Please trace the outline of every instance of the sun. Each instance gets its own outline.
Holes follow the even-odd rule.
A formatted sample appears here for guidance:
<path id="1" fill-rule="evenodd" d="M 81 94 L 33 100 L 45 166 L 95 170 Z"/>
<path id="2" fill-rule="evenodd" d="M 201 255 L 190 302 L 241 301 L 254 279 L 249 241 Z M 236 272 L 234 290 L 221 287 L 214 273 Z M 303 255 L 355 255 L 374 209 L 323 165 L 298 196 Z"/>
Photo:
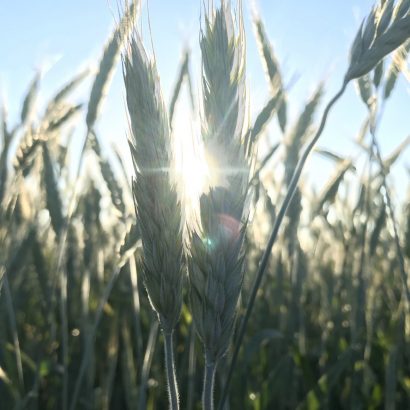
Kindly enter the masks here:
<path id="1" fill-rule="evenodd" d="M 209 189 L 210 173 L 210 168 L 207 163 L 200 137 L 200 123 L 193 117 L 191 108 L 182 99 L 179 108 L 176 112 L 173 123 L 172 138 L 174 158 L 175 179 L 184 205 L 187 218 L 193 217 L 198 210 L 200 196 Z"/>
<path id="2" fill-rule="evenodd" d="M 192 132 L 175 138 L 176 139 L 175 162 L 176 175 L 180 191 L 182 192 L 183 198 L 188 206 L 194 206 L 199 199 L 202 193 L 207 191 L 209 184 L 209 168 L 205 159 L 202 148 L 198 140 Z"/>

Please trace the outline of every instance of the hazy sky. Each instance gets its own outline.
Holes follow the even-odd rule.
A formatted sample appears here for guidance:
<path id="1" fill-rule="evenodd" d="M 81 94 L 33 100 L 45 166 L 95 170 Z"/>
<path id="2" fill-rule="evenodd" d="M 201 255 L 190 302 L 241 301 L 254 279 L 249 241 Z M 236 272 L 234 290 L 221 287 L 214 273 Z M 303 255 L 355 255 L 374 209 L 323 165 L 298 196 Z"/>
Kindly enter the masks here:
<path id="1" fill-rule="evenodd" d="M 98 61 L 104 44 L 118 15 L 116 0 L 36 0 L 3 0 L 0 4 L 0 95 L 7 95 L 11 122 L 16 121 L 20 113 L 22 99 L 29 83 L 37 69 L 49 67 L 42 80 L 40 102 L 44 102 L 85 64 Z M 289 115 L 291 123 L 320 81 L 325 80 L 325 102 L 340 85 L 346 68 L 350 45 L 362 19 L 370 10 L 373 2 L 369 0 L 318 0 L 308 1 L 258 0 L 256 4 L 264 19 L 267 31 L 282 68 L 285 84 L 289 84 Z M 153 42 L 165 98 L 168 99 L 177 71 L 182 49 L 186 44 L 192 48 L 194 57 L 192 72 L 198 89 L 199 70 L 198 33 L 202 0 L 150 0 L 149 5 Z M 320 144 L 321 147 L 347 154 L 357 152 L 357 148 L 351 143 L 366 112 L 351 84 L 347 93 L 333 111 Z M 410 133 L 410 85 L 402 77 L 392 98 L 387 106 L 380 133 L 381 147 L 387 153 Z M 126 151 L 124 95 L 120 70 L 118 70 L 103 112 L 99 119 L 97 129 L 106 144 L 113 140 Z M 268 90 L 257 51 L 250 21 L 250 2 L 243 0 L 247 37 L 247 72 L 252 114 L 257 112 L 270 95 Z M 328 162 L 319 161 L 316 156 L 311 159 L 311 172 L 316 178 L 325 177 L 332 168 Z M 87 102 L 88 85 L 77 97 Z M 147 14 L 145 6 L 142 21 L 145 33 L 147 25 Z M 400 162 L 410 164 L 410 149 Z M 281 136 L 272 131 L 271 140 L 276 142 Z M 149 38 L 145 35 L 147 49 L 151 48 Z M 407 178 L 403 171 L 396 178 Z M 75 142 L 80 144 L 81 134 Z"/>

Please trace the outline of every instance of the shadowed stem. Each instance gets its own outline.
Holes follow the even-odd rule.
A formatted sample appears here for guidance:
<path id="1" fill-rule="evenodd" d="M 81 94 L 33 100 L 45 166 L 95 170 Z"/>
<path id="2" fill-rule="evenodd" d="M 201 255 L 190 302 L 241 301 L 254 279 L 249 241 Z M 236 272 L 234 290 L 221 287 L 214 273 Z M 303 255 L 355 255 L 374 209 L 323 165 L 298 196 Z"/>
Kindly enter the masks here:
<path id="1" fill-rule="evenodd" d="M 22 358 L 17 328 L 16 313 L 13 304 L 12 296 L 10 287 L 7 276 L 5 276 L 4 281 L 5 294 L 6 302 L 6 306 L 8 313 L 10 325 L 12 333 L 14 347 L 16 360 L 17 373 L 21 391 L 24 391 L 24 379 L 22 362 Z"/>
<path id="2" fill-rule="evenodd" d="M 169 332 L 164 332 L 164 343 L 165 359 L 166 369 L 167 383 L 169 399 L 169 406 L 170 410 L 179 410 L 179 400 L 178 389 L 175 370 L 173 350 L 173 331 Z"/>
<path id="3" fill-rule="evenodd" d="M 203 410 L 214 410 L 214 402 L 213 398 L 214 388 L 214 383 L 216 367 L 216 363 L 209 360 L 208 356 L 206 354 L 205 364 L 204 377 L 203 394 L 202 396 Z"/>
<path id="4" fill-rule="evenodd" d="M 52 287 L 52 294 L 51 299 L 53 305 L 55 302 L 55 288 L 57 284 L 58 275 L 60 274 L 59 280 L 60 288 L 60 311 L 63 353 L 63 410 L 68 409 L 68 326 L 66 317 L 67 313 L 67 274 L 65 268 L 63 267 L 65 251 L 69 228 L 74 214 L 80 177 L 89 138 L 92 130 L 88 129 L 81 149 L 77 166 L 71 194 L 69 197 L 67 212 L 58 240 L 57 247 L 57 257 L 55 271 L 56 278 Z M 52 309 L 50 309 L 51 332 L 55 339 L 54 331 L 56 324 L 53 318 Z M 79 392 L 78 383 L 79 378 L 76 383 L 76 388 L 75 392 Z M 73 398 L 77 399 L 75 393 Z"/>
<path id="5" fill-rule="evenodd" d="M 51 295 L 51 301 L 52 307 L 49 313 L 49 318 L 51 326 L 51 330 L 52 340 L 56 339 L 56 325 L 53 313 L 56 302 L 56 288 L 60 283 L 60 286 L 67 286 L 67 281 L 65 269 L 62 268 L 64 262 L 65 248 L 68 236 L 68 233 L 72 218 L 74 214 L 80 176 L 87 146 L 91 131 L 88 129 L 81 149 L 73 183 L 72 189 L 69 195 L 67 213 L 58 237 L 55 266 L 54 271 L 56 276 L 52 278 Z M 66 301 L 60 299 L 60 315 L 63 316 L 66 310 Z M 62 325 L 63 339 L 69 337 L 63 334 L 68 330 Z M 67 294 L 67 289 L 61 289 L 62 294 Z M 66 367 L 63 362 L 64 372 L 66 372 Z M 62 276 L 59 278 L 59 274 Z"/>
<path id="6" fill-rule="evenodd" d="M 373 112 L 370 106 L 368 106 L 369 110 L 370 131 L 372 150 L 372 154 L 374 155 L 380 169 L 382 180 L 382 185 L 384 189 L 384 198 L 385 206 L 387 207 L 393 228 L 394 240 L 397 252 L 402 281 L 403 281 L 404 294 L 406 298 L 405 310 L 409 310 L 410 294 L 410 290 L 407 283 L 407 275 L 404 261 L 404 257 L 400 243 L 399 235 L 392 201 L 388 187 L 387 178 L 387 173 L 383 161 L 379 144 L 376 135 L 380 121 L 384 113 L 386 99 L 383 99 L 379 113 Z M 406 138 L 409 139 L 410 135 Z"/>
<path id="7" fill-rule="evenodd" d="M 377 140 L 376 135 L 376 129 L 371 129 L 372 146 L 382 175 L 382 180 L 384 191 L 385 202 L 390 215 L 391 223 L 392 223 L 394 240 L 397 253 L 401 276 L 402 282 L 403 282 L 404 292 L 406 299 L 406 309 L 409 309 L 408 305 L 410 301 L 410 290 L 407 283 L 407 275 L 405 266 L 404 257 L 401 246 L 397 226 L 393 205 L 387 183 L 387 174 L 383 162 L 381 155 L 380 147 Z"/>
<path id="8" fill-rule="evenodd" d="M 62 348 L 63 379 L 62 398 L 62 410 L 68 410 L 68 385 L 69 381 L 68 368 L 69 360 L 68 331 L 67 308 L 67 275 L 66 270 L 64 266 L 62 266 L 62 272 L 60 276 L 60 293 L 60 314 L 61 326 Z"/>
<path id="9" fill-rule="evenodd" d="M 241 323 L 231 363 L 229 369 L 225 386 L 224 387 L 219 405 L 218 410 L 222 410 L 228 393 L 233 372 L 236 365 L 238 355 L 244 336 L 247 324 L 249 320 L 252 311 L 256 296 L 258 291 L 265 271 L 267 267 L 270 255 L 281 225 L 290 204 L 296 191 L 300 177 L 307 159 L 322 133 L 327 120 L 328 115 L 332 107 L 343 94 L 350 80 L 346 77 L 341 88 L 329 102 L 325 109 L 318 129 L 315 135 L 306 148 L 301 157 L 292 176 L 287 192 L 277 216 L 267 245 L 261 260 L 259 267 L 251 292 L 244 317 Z"/>
<path id="10" fill-rule="evenodd" d="M 188 382 L 187 391 L 187 395 L 186 410 L 193 410 L 194 406 L 195 382 L 195 366 L 196 362 L 195 345 L 195 340 L 196 336 L 194 326 L 193 322 L 191 325 L 190 331 L 189 354 Z"/>
<path id="11" fill-rule="evenodd" d="M 156 319 L 151 326 L 151 327 L 145 352 L 142 370 L 141 375 L 141 381 L 139 390 L 138 409 L 146 409 L 146 392 L 148 384 L 149 375 L 153 357 L 157 340 L 158 331 L 159 327 L 159 323 Z"/>
<path id="12" fill-rule="evenodd" d="M 107 302 L 117 278 L 122 267 L 118 265 L 112 273 L 110 278 L 104 289 L 103 295 L 100 301 L 95 314 L 94 322 L 92 325 L 86 338 L 85 346 L 78 375 L 76 381 L 73 393 L 71 399 L 71 403 L 69 409 L 74 410 L 77 408 L 77 402 L 80 392 L 82 386 L 82 382 L 90 360 L 93 346 L 94 342 L 95 342 L 96 332 L 102 316 L 104 308 Z"/>

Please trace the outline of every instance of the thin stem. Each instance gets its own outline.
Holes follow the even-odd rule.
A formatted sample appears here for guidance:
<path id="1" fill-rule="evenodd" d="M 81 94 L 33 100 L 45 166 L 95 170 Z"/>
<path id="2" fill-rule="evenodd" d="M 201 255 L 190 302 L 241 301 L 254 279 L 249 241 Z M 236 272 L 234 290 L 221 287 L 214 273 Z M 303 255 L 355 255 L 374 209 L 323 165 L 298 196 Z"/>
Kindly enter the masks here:
<path id="1" fill-rule="evenodd" d="M 229 369 L 227 379 L 222 394 L 218 409 L 222 410 L 227 396 L 234 369 L 236 365 L 238 355 L 244 336 L 247 324 L 249 320 L 252 311 L 256 296 L 258 291 L 265 271 L 267 267 L 270 255 L 281 225 L 290 204 L 296 191 L 299 180 L 308 156 L 314 147 L 323 131 L 330 109 L 343 94 L 349 81 L 345 80 L 341 88 L 335 96 L 330 101 L 326 107 L 323 114 L 320 125 L 315 135 L 304 151 L 296 167 L 289 185 L 287 192 L 275 221 L 272 232 L 260 263 L 259 267 L 251 292 L 244 317 L 241 323 L 231 363 Z"/>
<path id="2" fill-rule="evenodd" d="M 55 293 L 58 282 L 58 276 L 61 270 L 61 275 L 65 276 L 65 270 L 62 270 L 62 266 L 64 261 L 65 249 L 68 236 L 69 227 L 75 210 L 75 206 L 78 192 L 78 185 L 88 142 L 91 131 L 87 130 L 79 156 L 77 167 L 75 173 L 72 190 L 69 196 L 67 212 L 58 240 L 56 252 L 55 268 L 53 270 L 55 273 L 55 277 L 52 281 L 51 298 L 50 318 L 52 339 L 56 339 L 55 332 L 56 324 L 53 316 L 54 306 L 56 302 L 56 295 Z"/>
<path id="3" fill-rule="evenodd" d="M 136 345 L 137 359 L 138 363 L 141 363 L 143 359 L 143 345 L 141 336 L 142 332 L 140 316 L 140 305 L 138 285 L 138 276 L 136 263 L 134 255 L 128 260 L 129 267 L 129 271 L 132 287 L 132 291 L 134 311 L 134 316 Z"/>
<path id="4" fill-rule="evenodd" d="M 206 358 L 205 363 L 204 377 L 203 394 L 202 396 L 203 410 L 214 410 L 214 402 L 213 398 L 214 388 L 214 383 L 216 366 L 216 362 L 210 362 L 208 358 Z"/>
<path id="5" fill-rule="evenodd" d="M 393 205 L 388 187 L 387 178 L 387 173 L 383 161 L 379 144 L 376 136 L 379 125 L 384 112 L 386 100 L 383 98 L 379 112 L 373 111 L 369 105 L 369 113 L 370 131 L 372 150 L 372 154 L 374 154 L 380 168 L 382 179 L 382 185 L 384 189 L 384 199 L 391 221 L 393 228 L 394 240 L 398 256 L 402 282 L 403 282 L 404 293 L 406 298 L 406 309 L 409 309 L 410 295 L 410 290 L 408 286 L 406 269 L 405 268 L 404 257 L 401 246 L 395 217 Z M 410 138 L 410 136 L 406 138 Z"/>
<path id="6" fill-rule="evenodd" d="M 173 348 L 173 331 L 169 332 L 164 332 L 164 343 L 165 359 L 166 369 L 167 383 L 169 399 L 169 406 L 170 410 L 179 410 L 179 398 L 177 382 L 176 378 L 174 361 Z"/>
<path id="7" fill-rule="evenodd" d="M 143 364 L 141 374 L 141 381 L 139 389 L 138 409 L 146 409 L 146 393 L 148 382 L 151 365 L 155 350 L 157 339 L 159 324 L 157 320 L 152 323 L 145 352 Z"/>
<path id="8" fill-rule="evenodd" d="M 119 273 L 122 267 L 117 266 L 114 271 L 113 271 L 108 283 L 105 286 L 103 294 L 96 311 L 94 321 L 89 332 L 86 336 L 86 340 L 83 354 L 79 372 L 77 378 L 73 393 L 71 399 L 71 403 L 69 409 L 74 410 L 76 409 L 77 402 L 82 385 L 82 382 L 89 362 L 92 351 L 94 341 L 95 341 L 96 332 L 101 319 L 104 307 L 106 304 Z"/>
<path id="9" fill-rule="evenodd" d="M 2 287 L 5 277 L 6 270 L 5 270 L 4 266 L 1 266 L 0 269 L 0 295 L 1 297 L 1 293 Z"/>
<path id="10" fill-rule="evenodd" d="M 189 355 L 188 378 L 187 395 L 187 399 L 186 406 L 187 410 L 192 410 L 194 406 L 194 402 L 195 380 L 195 366 L 196 362 L 195 345 L 195 336 L 196 338 L 195 332 L 194 325 L 192 322 L 190 329 Z"/>
<path id="11" fill-rule="evenodd" d="M 376 137 L 375 130 L 371 130 L 372 144 L 380 169 L 382 176 L 382 183 L 384 188 L 384 192 L 385 202 L 390 215 L 390 217 L 393 229 L 394 241 L 397 252 L 402 282 L 406 299 L 406 305 L 408 310 L 408 304 L 410 301 L 410 290 L 408 286 L 406 269 L 405 268 L 404 257 L 401 246 L 397 226 L 393 205 L 387 183 L 387 174 L 383 162 L 379 145 Z"/>
<path id="12" fill-rule="evenodd" d="M 11 291 L 7 275 L 5 275 L 4 280 L 5 295 L 6 299 L 6 303 L 9 319 L 13 340 L 14 347 L 14 351 L 16 359 L 17 372 L 20 386 L 22 392 L 24 392 L 24 378 L 21 352 L 18 334 L 17 329 L 17 324 L 15 310 L 13 304 Z"/>
<path id="13" fill-rule="evenodd" d="M 67 277 L 65 267 L 62 267 L 62 272 L 60 278 L 60 293 L 61 291 L 60 300 L 60 315 L 61 325 L 62 347 L 62 354 L 63 376 L 62 403 L 62 410 L 68 410 L 68 382 L 69 384 L 68 375 L 69 349 L 68 346 L 68 332 L 67 309 Z"/>

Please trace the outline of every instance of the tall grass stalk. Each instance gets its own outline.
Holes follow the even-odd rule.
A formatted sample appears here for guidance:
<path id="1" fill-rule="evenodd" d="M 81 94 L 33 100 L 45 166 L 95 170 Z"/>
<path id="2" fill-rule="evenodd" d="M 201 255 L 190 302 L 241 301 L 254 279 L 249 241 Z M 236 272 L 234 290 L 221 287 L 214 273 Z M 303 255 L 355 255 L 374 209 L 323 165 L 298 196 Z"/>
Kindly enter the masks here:
<path id="1" fill-rule="evenodd" d="M 173 332 L 164 333 L 164 344 L 165 362 L 167 379 L 168 387 L 169 400 L 171 409 L 178 409 L 179 405 L 178 388 L 176 376 L 174 355 L 173 338 Z"/>
<path id="2" fill-rule="evenodd" d="M 216 369 L 216 363 L 209 359 L 205 353 L 205 361 L 204 380 L 202 402 L 204 410 L 214 410 L 214 402 L 213 400 L 214 394 L 215 375 Z"/>
<path id="3" fill-rule="evenodd" d="M 12 297 L 8 280 L 7 275 L 4 280 L 4 291 L 6 299 L 7 308 L 11 330 L 12 331 L 14 348 L 15 352 L 17 372 L 19 380 L 20 386 L 21 391 L 24 391 L 24 378 L 21 352 L 18 334 L 17 331 L 17 326 L 14 306 L 13 305 Z"/>
<path id="4" fill-rule="evenodd" d="M 215 374 L 218 363 L 228 349 L 235 323 L 236 309 L 242 286 L 244 265 L 243 243 L 247 221 L 247 210 L 245 206 L 247 195 L 249 171 L 243 133 L 245 110 L 245 50 L 241 4 L 239 4 L 235 23 L 229 2 L 221 2 L 221 6 L 215 10 L 211 8 L 205 16 L 205 26 L 201 37 L 203 110 L 202 127 L 202 137 L 211 175 L 209 192 L 202 194 L 200 201 L 200 229 L 193 228 L 191 234 L 189 263 L 190 303 L 194 324 L 204 349 L 205 363 L 202 403 L 204 409 L 211 410 L 214 406 L 213 390 Z"/>
<path id="5" fill-rule="evenodd" d="M 138 399 L 138 408 L 142 409 L 146 408 L 146 394 L 151 366 L 158 336 L 159 328 L 159 322 L 153 322 L 150 329 L 143 362 L 141 374 L 141 380 L 139 388 Z"/>
<path id="6" fill-rule="evenodd" d="M 178 198 L 175 185 L 171 178 L 172 157 L 169 120 L 162 97 L 155 62 L 149 61 L 138 32 L 134 31 L 123 59 L 124 78 L 128 111 L 131 125 L 129 143 L 136 176 L 133 182 L 134 201 L 141 234 L 143 253 L 143 263 L 142 274 L 144 283 L 152 308 L 156 312 L 164 337 L 164 348 L 170 409 L 179 409 L 179 395 L 175 372 L 172 337 L 173 331 L 179 319 L 182 303 L 183 268 L 181 203 Z"/>

